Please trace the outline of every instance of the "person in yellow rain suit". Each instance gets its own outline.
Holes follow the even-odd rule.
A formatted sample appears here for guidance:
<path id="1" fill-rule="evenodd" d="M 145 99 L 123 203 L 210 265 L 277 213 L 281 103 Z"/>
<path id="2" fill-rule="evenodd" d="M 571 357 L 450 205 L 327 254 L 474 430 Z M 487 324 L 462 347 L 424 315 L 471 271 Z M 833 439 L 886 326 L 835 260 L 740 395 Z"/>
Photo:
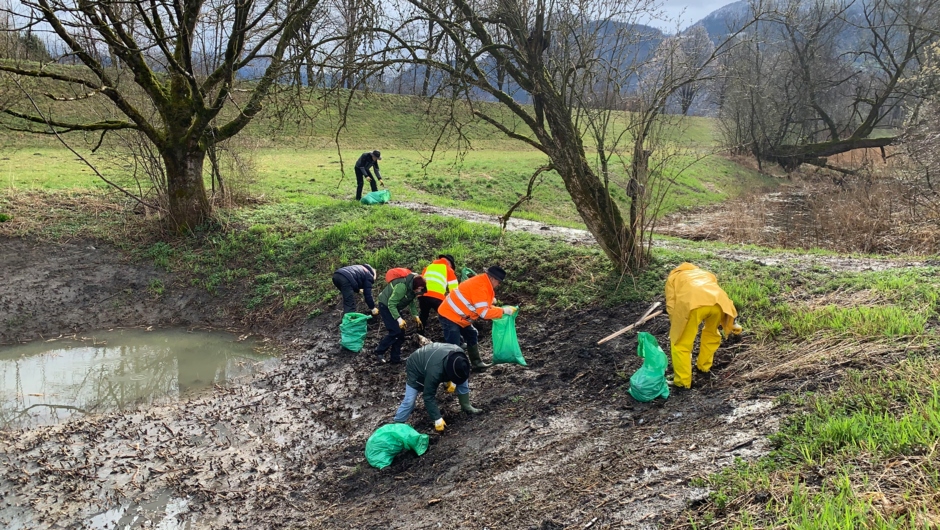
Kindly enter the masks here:
<path id="1" fill-rule="evenodd" d="M 700 324 L 704 321 L 697 364 L 698 370 L 707 374 L 711 368 L 715 351 L 719 347 L 722 337 L 718 330 L 719 324 L 727 334 L 739 335 L 743 329 L 735 323 L 737 312 L 733 303 L 725 292 L 719 285 L 715 275 L 690 263 L 683 263 L 670 272 L 665 285 L 666 306 L 670 321 L 670 333 L 671 353 L 674 375 L 673 383 L 675 387 L 691 388 L 692 379 L 691 366 L 691 357 L 693 346 Z"/>

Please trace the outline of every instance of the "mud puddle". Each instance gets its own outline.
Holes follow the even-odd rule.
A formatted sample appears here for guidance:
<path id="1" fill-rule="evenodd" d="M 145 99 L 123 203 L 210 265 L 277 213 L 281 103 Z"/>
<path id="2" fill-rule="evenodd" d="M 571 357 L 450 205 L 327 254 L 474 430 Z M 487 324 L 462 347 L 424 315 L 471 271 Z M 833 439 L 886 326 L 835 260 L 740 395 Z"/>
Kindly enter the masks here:
<path id="1" fill-rule="evenodd" d="M 77 415 L 143 408 L 175 401 L 182 396 L 195 396 L 214 386 L 224 386 L 230 381 L 274 368 L 279 363 L 273 351 L 260 343 L 227 333 L 178 329 L 147 330 L 139 329 L 123 329 L 77 335 L 0 348 L 0 428 L 22 428 L 59 423 Z"/>

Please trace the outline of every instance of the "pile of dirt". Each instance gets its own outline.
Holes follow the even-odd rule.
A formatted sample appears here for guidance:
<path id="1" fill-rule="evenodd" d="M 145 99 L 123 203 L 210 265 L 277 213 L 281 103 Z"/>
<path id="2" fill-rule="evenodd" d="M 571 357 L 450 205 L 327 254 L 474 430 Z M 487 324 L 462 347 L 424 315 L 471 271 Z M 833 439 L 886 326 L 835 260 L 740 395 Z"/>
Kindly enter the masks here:
<path id="1" fill-rule="evenodd" d="M 630 333 L 597 347 L 596 340 L 632 322 L 646 310 L 646 303 L 608 309 L 520 314 L 518 334 L 529 368 L 503 364 L 471 377 L 472 400 L 485 412 L 473 418 L 461 412 L 454 395 L 438 395 L 448 430 L 436 435 L 420 403 L 410 421 L 419 431 L 431 433 L 432 445 L 424 456 L 403 455 L 382 472 L 367 466 L 363 452 L 366 439 L 377 427 L 389 422 L 404 392 L 404 367 L 374 364 L 369 354 L 381 336 L 379 324 L 372 324 L 364 351 L 357 355 L 340 349 L 338 339 L 339 310 L 286 328 L 254 330 L 281 338 L 286 352 L 281 367 L 240 384 L 171 406 L 79 418 L 62 424 L 0 435 L 0 525 L 13 528 L 72 527 L 99 523 L 110 513 L 125 514 L 168 498 L 175 501 L 172 519 L 199 528 L 311 527 L 316 528 L 428 528 L 432 527 L 579 528 L 657 527 L 706 494 L 688 480 L 717 470 L 737 457 L 753 457 L 767 450 L 767 439 L 783 412 L 771 402 L 787 385 L 754 387 L 727 377 L 749 346 L 719 350 L 713 377 L 698 379 L 696 388 L 650 404 L 636 403 L 627 393 L 630 375 L 642 364 L 636 353 L 636 336 Z M 1 337 L 8 342 L 67 331 L 135 324 L 237 326 L 237 314 L 224 295 L 212 297 L 175 284 L 162 273 L 124 259 L 119 251 L 87 242 L 70 245 L 37 245 L 21 240 L 0 240 L 0 254 L 19 256 L 10 279 L 0 284 L 1 318 L 7 320 L 27 310 L 30 316 Z M 667 346 L 668 320 L 661 316 L 644 327 Z M 167 290 L 156 300 L 146 288 L 154 277 L 164 282 Z M 490 344 L 488 326 L 480 325 L 485 358 Z"/>

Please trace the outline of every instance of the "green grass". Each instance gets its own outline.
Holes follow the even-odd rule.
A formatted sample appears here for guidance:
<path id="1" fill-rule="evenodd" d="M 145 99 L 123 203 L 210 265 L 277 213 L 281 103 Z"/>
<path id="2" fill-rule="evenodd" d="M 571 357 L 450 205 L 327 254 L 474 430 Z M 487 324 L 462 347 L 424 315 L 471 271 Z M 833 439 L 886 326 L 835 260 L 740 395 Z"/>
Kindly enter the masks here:
<path id="1" fill-rule="evenodd" d="M 435 154 L 435 163 L 422 167 L 431 155 L 428 151 L 384 149 L 382 165 L 386 185 L 395 201 L 420 202 L 439 206 L 460 208 L 493 215 L 502 215 L 525 192 L 530 174 L 548 161 L 540 151 L 521 149 L 513 151 L 501 150 L 472 151 L 461 155 L 454 151 Z M 316 205 L 319 198 L 351 199 L 356 191 L 352 167 L 361 151 L 343 151 L 344 178 L 341 172 L 339 155 L 332 149 L 285 149 L 262 149 L 251 157 L 257 176 L 250 192 L 276 200 Z M 18 149 L 7 152 L 0 162 L 0 187 L 14 190 L 83 188 L 102 189 L 107 187 L 86 165 L 65 148 L 44 147 Z M 722 201 L 746 191 L 771 185 L 770 181 L 725 159 L 713 157 L 699 162 L 677 177 L 660 212 L 664 215 L 683 208 Z M 584 227 L 559 175 L 551 171 L 535 191 L 534 199 L 516 210 L 517 217 L 577 228 Z M 100 153 L 89 158 L 109 179 L 136 191 L 137 183 L 127 174 L 127 166 Z M 628 204 L 623 186 L 613 188 L 612 193 L 622 206 Z"/>
<path id="2" fill-rule="evenodd" d="M 940 517 L 940 504 L 936 503 L 936 492 L 940 490 L 940 460 L 937 453 L 937 441 L 940 437 L 940 372 L 935 357 L 913 358 L 895 367 L 876 373 L 853 372 L 836 392 L 826 395 L 809 395 L 801 411 L 787 419 L 778 433 L 771 438 L 775 448 L 769 455 L 753 463 L 742 462 L 703 481 L 712 491 L 708 504 L 687 515 L 693 527 L 702 528 L 706 526 L 743 529 L 762 528 L 768 526 L 797 529 L 845 529 L 934 528 Z"/>

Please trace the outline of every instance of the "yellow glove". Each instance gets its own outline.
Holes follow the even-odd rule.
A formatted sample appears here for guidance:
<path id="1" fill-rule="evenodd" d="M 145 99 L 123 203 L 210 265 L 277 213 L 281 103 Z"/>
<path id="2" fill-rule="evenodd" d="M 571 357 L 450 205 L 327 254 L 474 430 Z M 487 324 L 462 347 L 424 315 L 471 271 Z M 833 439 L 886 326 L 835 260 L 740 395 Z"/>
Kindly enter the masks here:
<path id="1" fill-rule="evenodd" d="M 505 315 L 510 315 L 514 314 L 517 310 L 517 308 L 512 306 L 503 306 L 502 309 Z"/>
<path id="2" fill-rule="evenodd" d="M 406 327 L 406 322 L 403 318 L 399 317 L 397 321 L 401 329 L 404 330 Z"/>
<path id="3" fill-rule="evenodd" d="M 414 320 L 417 326 L 421 326 L 422 324 L 421 320 L 419 316 L 414 316 Z"/>
<path id="4" fill-rule="evenodd" d="M 446 393 L 451 393 L 455 392 L 456 388 L 455 384 L 451 382 L 447 382 Z"/>
<path id="5" fill-rule="evenodd" d="M 437 432 L 443 432 L 446 425 L 442 417 L 441 419 L 436 420 L 434 424 L 434 427 Z"/>
<path id="6" fill-rule="evenodd" d="M 743 331 L 743 327 L 735 323 L 732 327 L 731 332 L 732 335 L 740 335 Z"/>
<path id="7" fill-rule="evenodd" d="M 374 316 L 379 314 L 379 310 L 378 307 L 374 307 L 371 311 L 371 314 Z"/>

